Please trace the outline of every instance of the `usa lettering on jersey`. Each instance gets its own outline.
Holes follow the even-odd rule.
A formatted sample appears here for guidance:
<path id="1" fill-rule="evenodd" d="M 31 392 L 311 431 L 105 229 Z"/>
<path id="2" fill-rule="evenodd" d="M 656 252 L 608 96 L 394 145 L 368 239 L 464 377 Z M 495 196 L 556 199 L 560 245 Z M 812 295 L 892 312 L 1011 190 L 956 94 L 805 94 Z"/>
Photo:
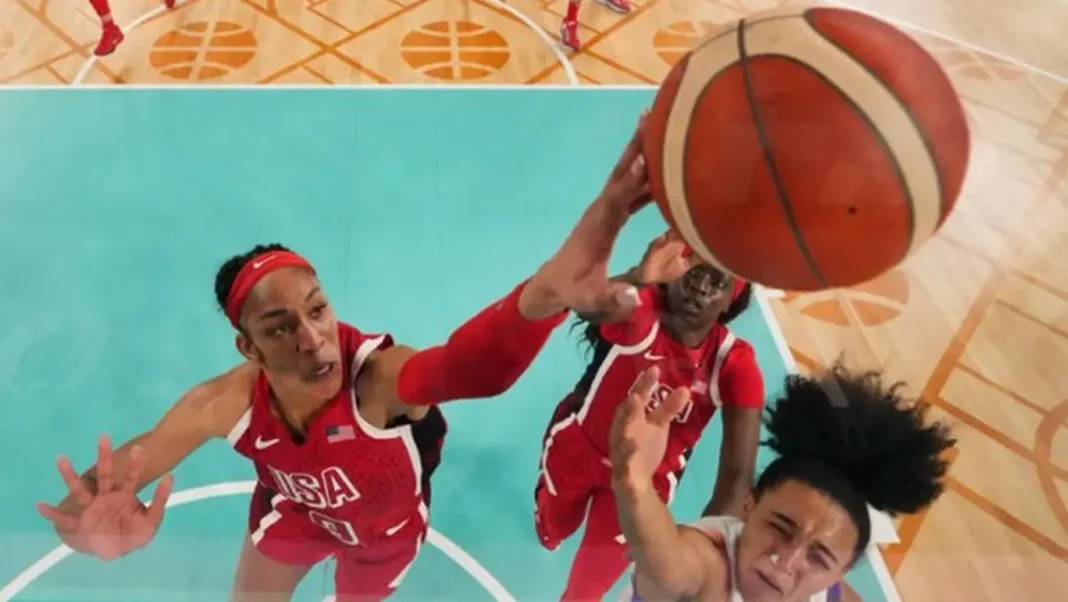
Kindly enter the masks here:
<path id="1" fill-rule="evenodd" d="M 321 471 L 319 475 L 299 472 L 290 473 L 284 472 L 273 467 L 268 467 L 276 483 L 276 490 L 284 496 L 292 501 L 313 509 L 335 509 L 359 499 L 361 495 L 343 470 L 335 466 L 330 466 Z"/>
<path id="2" fill-rule="evenodd" d="M 672 388 L 659 381 L 646 407 L 646 413 L 651 412 L 665 402 L 672 392 Z M 693 410 L 693 402 L 691 398 L 682 409 L 678 412 L 674 418 L 675 423 L 683 424 L 687 422 Z"/>

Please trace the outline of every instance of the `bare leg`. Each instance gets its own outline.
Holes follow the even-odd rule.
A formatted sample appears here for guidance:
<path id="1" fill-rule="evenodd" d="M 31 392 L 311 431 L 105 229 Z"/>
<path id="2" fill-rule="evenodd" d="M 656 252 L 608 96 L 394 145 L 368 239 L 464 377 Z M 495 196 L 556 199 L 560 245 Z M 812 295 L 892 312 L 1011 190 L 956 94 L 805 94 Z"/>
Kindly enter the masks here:
<path id="1" fill-rule="evenodd" d="M 231 602 L 289 602 L 297 586 L 313 566 L 291 565 L 279 563 L 267 557 L 258 551 L 246 534 L 236 573 Z"/>

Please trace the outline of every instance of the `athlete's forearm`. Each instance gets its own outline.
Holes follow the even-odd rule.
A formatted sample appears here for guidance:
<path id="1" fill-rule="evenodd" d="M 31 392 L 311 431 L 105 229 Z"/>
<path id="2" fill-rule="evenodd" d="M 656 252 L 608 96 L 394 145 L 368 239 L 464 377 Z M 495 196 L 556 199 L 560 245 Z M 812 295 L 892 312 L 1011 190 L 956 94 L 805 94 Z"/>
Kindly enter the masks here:
<path id="1" fill-rule="evenodd" d="M 611 280 L 628 284 L 639 290 L 645 287 L 648 283 L 644 282 L 641 277 L 639 268 L 636 266 L 629 269 L 625 272 L 611 278 Z M 622 314 L 617 313 L 615 314 L 579 314 L 578 317 L 585 322 L 600 323 L 625 319 L 630 313 Z"/>
<path id="2" fill-rule="evenodd" d="M 700 566 L 690 545 L 681 535 L 677 526 L 667 507 L 659 497 L 652 485 L 637 485 L 624 478 L 615 478 L 613 486 L 621 528 L 635 565 L 637 574 L 660 595 L 672 599 L 688 596 L 699 589 L 703 580 L 700 570 Z"/>
<path id="3" fill-rule="evenodd" d="M 397 379 L 397 394 L 402 402 L 413 405 L 430 405 L 451 400 L 491 397 L 502 393 L 512 386 L 529 367 L 554 330 L 566 318 L 566 311 L 538 320 L 529 320 L 520 313 L 519 299 L 524 290 L 526 282 L 514 289 L 508 296 L 492 304 L 454 331 L 445 344 L 422 350 L 409 357 L 401 369 Z"/>
<path id="4" fill-rule="evenodd" d="M 704 509 L 702 516 L 730 516 L 741 517 L 744 501 L 752 486 L 752 474 L 743 470 L 729 470 L 720 472 L 717 478 L 712 497 Z"/>

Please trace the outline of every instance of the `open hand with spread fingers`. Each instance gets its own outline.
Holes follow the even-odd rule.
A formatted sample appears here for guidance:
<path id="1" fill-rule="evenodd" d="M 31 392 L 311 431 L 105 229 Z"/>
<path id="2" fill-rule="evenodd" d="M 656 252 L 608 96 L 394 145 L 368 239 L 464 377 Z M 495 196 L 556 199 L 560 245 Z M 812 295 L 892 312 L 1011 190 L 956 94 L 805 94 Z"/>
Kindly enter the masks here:
<path id="1" fill-rule="evenodd" d="M 74 550 L 92 555 L 103 560 L 113 560 L 147 545 L 155 535 L 163 518 L 165 506 L 173 487 L 173 477 L 169 474 L 163 477 L 157 487 L 150 506 L 143 504 L 137 496 L 136 487 L 145 462 L 143 449 L 135 445 L 131 450 L 129 465 L 122 475 L 114 475 L 111 443 L 106 435 L 99 439 L 95 491 L 77 474 L 68 458 L 60 457 L 57 463 L 58 470 L 79 510 L 74 512 L 40 502 L 36 505 L 39 513 L 54 524 L 63 541 Z"/>
<path id="2" fill-rule="evenodd" d="M 671 422 L 690 400 L 690 390 L 685 387 L 677 388 L 660 404 L 651 410 L 647 410 L 652 395 L 660 376 L 660 368 L 654 365 L 641 373 L 624 401 L 617 410 L 610 432 L 610 456 L 614 478 L 618 484 L 633 489 L 652 488 L 652 478 L 666 451 Z"/>

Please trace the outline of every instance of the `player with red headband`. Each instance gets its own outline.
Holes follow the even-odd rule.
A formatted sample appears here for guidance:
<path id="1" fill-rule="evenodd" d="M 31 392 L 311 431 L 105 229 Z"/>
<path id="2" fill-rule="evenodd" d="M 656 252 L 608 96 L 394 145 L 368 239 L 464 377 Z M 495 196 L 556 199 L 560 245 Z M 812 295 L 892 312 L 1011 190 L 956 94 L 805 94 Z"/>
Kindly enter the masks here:
<path id="1" fill-rule="evenodd" d="M 41 503 L 38 508 L 72 549 L 108 560 L 145 546 L 156 534 L 173 481 L 167 473 L 209 438 L 225 438 L 255 465 L 258 481 L 251 503 L 247 536 L 237 570 L 233 600 L 287 600 L 313 564 L 332 556 L 337 562 L 335 581 L 338 600 L 377 600 L 392 594 L 414 561 L 428 531 L 430 476 L 439 462 L 446 424 L 436 404 L 457 399 L 489 397 L 503 393 L 520 377 L 569 311 L 622 313 L 639 298 L 632 286 L 608 279 L 606 266 L 614 244 L 634 205 L 648 199 L 639 127 L 597 199 L 589 206 L 563 245 L 531 278 L 455 330 L 444 344 L 420 351 L 394 343 L 388 334 L 367 334 L 336 319 L 312 267 L 303 258 L 279 246 L 261 247 L 225 262 L 216 279 L 216 295 L 236 331 L 236 347 L 247 361 L 187 392 L 154 427 L 113 452 L 106 436 L 100 439 L 97 465 L 80 478 L 65 457 L 57 464 L 71 494 L 56 507 Z M 162 477 L 148 509 L 137 499 L 137 490 Z"/>
<path id="2" fill-rule="evenodd" d="M 124 39 L 124 34 L 121 29 L 115 22 L 112 16 L 108 0 L 88 0 L 101 21 L 102 31 L 101 37 L 94 51 L 96 56 L 106 56 L 112 53 Z M 162 0 L 168 9 L 174 8 L 177 0 Z"/>
<path id="3" fill-rule="evenodd" d="M 609 433 L 616 411 L 640 373 L 653 365 L 660 367 L 660 377 L 649 410 L 663 401 L 676 388 L 692 388 L 692 398 L 671 424 L 667 452 L 653 480 L 661 499 L 669 504 L 692 450 L 712 416 L 721 408 L 724 428 L 716 487 L 705 512 L 717 515 L 738 513 L 752 485 L 764 397 L 763 379 L 750 344 L 731 333 L 726 325 L 745 310 L 752 294 L 750 284 L 698 261 L 679 238 L 666 234 L 653 241 L 639 264 L 618 279 L 640 288 L 640 303 L 624 321 L 614 316 L 579 314 L 586 324 L 585 337 L 593 349 L 593 359 L 576 387 L 557 407 L 544 436 L 539 478 L 535 490 L 535 527 L 542 545 L 553 551 L 585 521 L 587 528 L 578 549 L 562 600 L 601 600 L 629 565 L 613 495 L 609 457 Z"/>

